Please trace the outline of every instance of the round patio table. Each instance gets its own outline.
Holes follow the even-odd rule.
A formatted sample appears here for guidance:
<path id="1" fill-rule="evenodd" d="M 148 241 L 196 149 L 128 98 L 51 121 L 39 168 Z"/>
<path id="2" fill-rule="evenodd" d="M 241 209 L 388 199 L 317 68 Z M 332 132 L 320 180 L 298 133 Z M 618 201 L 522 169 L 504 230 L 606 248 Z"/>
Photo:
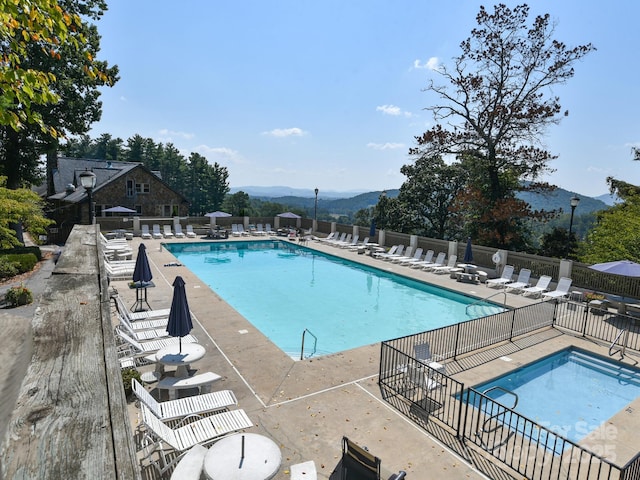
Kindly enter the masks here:
<path id="1" fill-rule="evenodd" d="M 231 435 L 218 441 L 209 448 L 204 461 L 204 473 L 209 480 L 267 480 L 272 478 L 277 474 L 281 464 L 282 456 L 278 445 L 269 438 L 262 435 L 249 433 Z"/>
<path id="2" fill-rule="evenodd" d="M 190 364 L 203 358 L 206 352 L 205 348 L 201 345 L 196 343 L 183 343 L 181 349 L 177 342 L 161 349 L 156 354 L 156 361 L 159 366 L 173 366 L 177 367 L 174 376 L 182 378 L 187 377 Z"/>

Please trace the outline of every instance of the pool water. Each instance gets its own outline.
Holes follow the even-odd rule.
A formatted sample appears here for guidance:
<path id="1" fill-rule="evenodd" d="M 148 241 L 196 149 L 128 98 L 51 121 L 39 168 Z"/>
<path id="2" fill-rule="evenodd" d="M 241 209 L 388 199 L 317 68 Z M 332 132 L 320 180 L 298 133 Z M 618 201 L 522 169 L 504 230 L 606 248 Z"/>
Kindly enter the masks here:
<path id="1" fill-rule="evenodd" d="M 515 410 L 519 413 L 572 441 L 577 442 L 640 396 L 640 370 L 576 348 L 572 347 L 520 368 L 500 377 L 474 387 L 475 391 L 483 392 L 494 386 L 501 387 L 516 394 L 519 400 Z M 494 390 L 487 396 L 509 407 L 513 405 L 513 396 L 500 390 Z"/>
<path id="2" fill-rule="evenodd" d="M 313 337 L 317 338 L 316 355 L 334 353 L 389 339 L 437 328 L 473 318 L 466 313 L 466 306 L 477 301 L 474 298 L 389 273 L 284 241 L 270 240 L 266 241 L 248 241 L 167 244 L 166 247 L 175 257 L 282 350 L 293 357 L 300 357 L 302 335 L 305 328 L 312 332 L 305 337 L 305 357 L 309 352 Z M 468 310 L 476 317 L 504 311 L 501 306 L 489 303 L 483 303 Z"/>

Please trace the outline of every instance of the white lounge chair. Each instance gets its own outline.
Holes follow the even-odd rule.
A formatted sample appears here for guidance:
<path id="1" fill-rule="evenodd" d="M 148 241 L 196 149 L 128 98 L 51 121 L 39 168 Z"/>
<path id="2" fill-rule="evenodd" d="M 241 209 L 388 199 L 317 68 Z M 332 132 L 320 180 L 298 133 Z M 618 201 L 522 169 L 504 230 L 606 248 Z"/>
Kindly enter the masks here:
<path id="1" fill-rule="evenodd" d="M 430 271 L 432 269 L 436 267 L 444 266 L 445 265 L 446 257 L 446 253 L 444 252 L 440 252 L 434 261 L 430 263 L 426 263 L 422 265 L 421 266 L 422 269 L 426 271 Z"/>
<path id="2" fill-rule="evenodd" d="M 267 223 L 266 225 L 265 223 L 265 232 L 267 235 L 271 235 L 276 234 L 276 232 L 272 230 L 271 224 Z"/>
<path id="3" fill-rule="evenodd" d="M 357 251 L 361 249 L 364 249 L 369 242 L 370 237 L 365 237 L 362 242 L 354 244 L 354 245 L 348 247 L 348 250 L 353 251 Z"/>
<path id="4" fill-rule="evenodd" d="M 231 390 L 225 390 L 204 394 L 186 397 L 174 400 L 159 402 L 134 378 L 132 378 L 132 387 L 134 393 L 140 401 L 150 408 L 150 409 L 160 420 L 165 421 L 213 412 L 226 410 L 233 406 L 237 406 L 238 402 L 236 397 Z"/>
<path id="5" fill-rule="evenodd" d="M 423 248 L 416 248 L 412 255 L 408 253 L 410 252 L 404 252 L 408 254 L 403 257 L 391 259 L 394 263 L 398 263 L 404 265 L 408 263 L 408 262 L 417 261 L 422 257 Z"/>
<path id="6" fill-rule="evenodd" d="M 141 238 L 146 239 L 150 239 L 153 237 L 152 236 L 149 230 L 149 225 L 147 224 L 142 224 L 141 227 Z"/>
<path id="7" fill-rule="evenodd" d="M 182 229 L 181 224 L 177 223 L 174 227 L 175 231 L 175 234 L 174 234 L 176 238 L 184 238 L 185 236 L 185 234 Z"/>
<path id="8" fill-rule="evenodd" d="M 259 236 L 263 236 L 267 234 L 266 233 L 264 229 L 263 224 L 259 223 L 256 226 L 255 235 Z"/>
<path id="9" fill-rule="evenodd" d="M 519 290 L 526 288 L 530 286 L 530 281 L 531 271 L 530 269 L 522 268 L 519 273 L 517 278 L 515 282 L 509 283 L 505 285 L 506 291 L 510 291 Z"/>
<path id="10" fill-rule="evenodd" d="M 153 224 L 152 227 L 152 237 L 155 239 L 160 239 L 163 237 L 160 229 L 160 225 L 158 224 Z"/>
<path id="11" fill-rule="evenodd" d="M 457 270 L 460 271 L 464 270 L 456 268 L 457 259 L 457 255 L 451 255 L 446 265 L 438 266 L 431 268 L 431 273 L 441 274 L 450 273 Z"/>
<path id="12" fill-rule="evenodd" d="M 132 338 L 140 342 L 143 342 L 149 340 L 155 340 L 163 338 L 170 336 L 169 335 L 166 329 L 166 324 L 164 328 L 163 327 L 152 329 L 141 329 L 133 330 L 127 322 L 122 322 L 115 327 L 117 332 L 121 332 L 123 331 Z"/>
<path id="13" fill-rule="evenodd" d="M 108 262 L 105 262 L 105 268 L 108 278 L 115 281 L 118 280 L 126 280 L 131 279 L 136 265 L 117 265 L 115 266 Z"/>
<path id="14" fill-rule="evenodd" d="M 542 300 L 560 299 L 568 297 L 572 282 L 572 279 L 565 277 L 561 277 L 554 291 L 547 292 L 542 294 Z"/>
<path id="15" fill-rule="evenodd" d="M 408 265 L 412 268 L 421 268 L 426 265 L 433 263 L 434 250 L 428 250 L 424 256 L 423 258 L 414 261 L 414 260 L 405 263 Z"/>
<path id="16" fill-rule="evenodd" d="M 316 240 L 322 243 L 324 243 L 333 240 L 336 236 L 337 232 L 332 232 L 328 234 L 327 237 L 317 237 Z"/>
<path id="17" fill-rule="evenodd" d="M 168 317 L 146 320 L 130 321 L 126 315 L 122 315 L 119 313 L 117 313 L 117 318 L 121 324 L 125 324 L 127 330 L 132 331 L 154 330 L 159 329 L 166 329 L 168 321 Z"/>
<path id="18" fill-rule="evenodd" d="M 137 357 L 141 356 L 145 356 L 151 353 L 154 353 L 167 346 L 179 343 L 180 339 L 176 337 L 169 337 L 152 340 L 141 342 L 132 338 L 123 331 L 120 330 L 116 332 L 119 338 L 134 349 L 133 356 Z M 181 338 L 182 343 L 197 343 L 197 338 L 191 334 Z"/>
<path id="19" fill-rule="evenodd" d="M 485 283 L 487 287 L 495 287 L 502 288 L 507 284 L 513 282 L 514 266 L 510 265 L 505 265 L 500 277 L 493 279 L 488 279 Z"/>
<path id="20" fill-rule="evenodd" d="M 192 447 L 198 444 L 206 446 L 214 442 L 222 436 L 254 426 L 244 410 L 240 409 L 217 413 L 183 425 L 173 428 L 163 423 L 161 419 L 156 416 L 146 404 L 142 403 L 140 407 L 142 414 L 142 421 L 146 427 L 144 434 L 147 445 L 148 454 L 144 459 L 151 461 L 161 474 L 165 472 L 181 459 L 184 454 Z M 180 455 L 168 462 L 163 446 L 167 446 Z M 152 461 L 155 451 L 159 452 L 162 465 Z"/>
<path id="21" fill-rule="evenodd" d="M 186 227 L 186 237 L 190 238 L 194 238 L 196 237 L 196 233 L 194 232 L 193 227 L 190 223 Z"/>
<path id="22" fill-rule="evenodd" d="M 389 261 L 393 258 L 404 256 L 404 253 L 405 245 L 401 244 L 397 246 L 397 248 L 392 253 L 391 249 L 389 252 L 380 254 L 377 258 L 379 258 L 383 260 Z"/>
<path id="23" fill-rule="evenodd" d="M 162 320 L 166 323 L 167 318 L 170 312 L 170 308 L 152 310 L 148 310 L 137 312 L 130 312 L 124 304 L 120 296 L 115 294 L 113 297 L 118 313 L 122 316 L 126 317 L 129 322 L 138 325 L 141 321 Z M 146 327 L 148 328 L 157 328 L 162 325 Z"/>
<path id="24" fill-rule="evenodd" d="M 522 295 L 527 296 L 537 297 L 548 291 L 549 286 L 552 279 L 551 276 L 544 275 L 539 278 L 537 283 L 535 286 L 524 288 L 520 291 Z"/>
<path id="25" fill-rule="evenodd" d="M 354 235 L 350 242 L 348 242 L 345 244 L 340 245 L 341 248 L 349 249 L 353 247 L 355 247 L 357 248 L 359 237 L 359 235 Z"/>
<path id="26" fill-rule="evenodd" d="M 164 238 L 173 238 L 174 236 L 173 232 L 172 231 L 171 225 L 166 224 L 164 225 L 163 226 L 163 232 Z"/>

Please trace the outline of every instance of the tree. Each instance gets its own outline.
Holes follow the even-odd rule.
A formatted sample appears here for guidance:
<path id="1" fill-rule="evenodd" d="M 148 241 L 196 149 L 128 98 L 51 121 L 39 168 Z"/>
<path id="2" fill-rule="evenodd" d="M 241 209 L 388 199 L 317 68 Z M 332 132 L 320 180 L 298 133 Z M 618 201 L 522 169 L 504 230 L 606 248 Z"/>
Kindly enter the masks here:
<path id="1" fill-rule="evenodd" d="M 10 124 L 0 129 L 0 136 L 3 146 L 0 158 L 0 169 L 8 177 L 7 184 L 10 189 L 41 182 L 42 173 L 39 160 L 40 154 L 47 153 L 49 162 L 53 163 L 57 154 L 59 138 L 69 134 L 76 135 L 83 134 L 89 130 L 92 123 L 100 119 L 101 109 L 98 86 L 113 85 L 117 79 L 117 67 L 108 67 L 106 63 L 97 60 L 100 39 L 96 27 L 87 20 L 97 20 L 107 7 L 103 0 L 58 0 L 58 8 L 67 16 L 76 19 L 69 27 L 64 38 L 52 49 L 44 45 L 40 37 L 32 36 L 19 54 L 18 59 L 21 68 L 47 73 L 49 77 L 48 88 L 55 98 L 55 102 L 34 103 L 27 107 L 19 102 L 8 109 L 19 117 L 26 109 L 40 121 L 23 124 L 18 128 Z M 29 3 L 47 3 L 42 0 Z M 20 30 L 13 33 L 20 34 Z"/>
<path id="2" fill-rule="evenodd" d="M 228 182 L 228 172 L 226 168 L 220 166 L 217 162 L 212 165 L 209 164 L 206 158 L 201 155 L 196 153 L 192 153 L 189 158 L 188 165 L 189 174 L 191 178 L 191 189 L 188 197 L 190 201 L 190 212 L 194 214 L 202 216 L 209 212 L 219 210 L 229 189 Z"/>
<path id="3" fill-rule="evenodd" d="M 6 188 L 6 177 L 0 177 L 0 248 L 5 249 L 22 244 L 11 225 L 17 224 L 21 224 L 25 226 L 26 230 L 37 236 L 46 233 L 46 227 L 53 222 L 45 218 L 43 211 L 43 203 L 39 196 L 34 192 L 28 189 L 10 189 Z"/>
<path id="4" fill-rule="evenodd" d="M 249 214 L 250 204 L 250 200 L 248 194 L 242 191 L 237 192 L 227 196 L 224 201 L 223 206 L 224 211 L 230 213 L 234 216 L 244 216 Z"/>
<path id="5" fill-rule="evenodd" d="M 575 258 L 574 253 L 576 250 L 578 242 L 575 232 L 571 232 L 570 236 L 567 229 L 560 227 L 556 227 L 547 233 L 543 234 L 540 248 L 538 252 L 539 255 L 550 257 L 567 258 Z"/>
<path id="6" fill-rule="evenodd" d="M 563 43 L 552 38 L 555 26 L 548 15 L 538 16 L 528 26 L 529 6 L 521 5 L 511 9 L 502 3 L 494 7 L 493 15 L 481 7 L 476 19 L 478 25 L 461 45 L 462 53 L 454 59 L 453 69 L 443 67 L 435 71 L 449 84 L 443 86 L 430 82 L 426 90 L 435 93 L 443 102 L 427 108 L 433 114 L 436 125 L 415 139 L 418 145 L 408 153 L 421 157 L 442 157 L 463 162 L 465 168 L 471 173 L 469 185 L 465 190 L 475 199 L 475 204 L 464 209 L 469 221 L 480 222 L 477 241 L 501 248 L 522 244 L 528 217 L 549 215 L 549 212 L 531 212 L 529 206 L 515 198 L 515 192 L 525 189 L 548 190 L 552 186 L 533 182 L 543 173 L 550 170 L 547 163 L 555 157 L 541 147 L 541 137 L 550 125 L 559 123 L 561 108 L 558 97 L 550 91 L 554 86 L 564 83 L 574 75 L 574 64 L 595 48 L 590 44 L 569 48 Z M 533 181 L 525 185 L 524 180 Z"/>

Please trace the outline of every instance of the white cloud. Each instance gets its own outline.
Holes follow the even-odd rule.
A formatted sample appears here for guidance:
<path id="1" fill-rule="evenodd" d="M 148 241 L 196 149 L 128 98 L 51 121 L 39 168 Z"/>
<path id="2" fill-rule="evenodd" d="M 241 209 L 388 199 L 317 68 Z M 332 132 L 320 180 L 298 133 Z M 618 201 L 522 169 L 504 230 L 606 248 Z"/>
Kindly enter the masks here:
<path id="1" fill-rule="evenodd" d="M 403 111 L 400 107 L 393 105 L 382 105 L 376 107 L 376 111 L 381 111 L 384 115 L 399 116 L 403 116 L 408 118 L 413 116 L 411 112 Z"/>
<path id="2" fill-rule="evenodd" d="M 391 150 L 396 149 L 403 148 L 406 146 L 402 143 L 392 143 L 388 142 L 383 144 L 375 143 L 371 142 L 367 144 L 367 147 L 376 150 Z"/>
<path id="3" fill-rule="evenodd" d="M 439 66 L 439 59 L 436 57 L 431 57 L 424 63 L 419 59 L 414 60 L 413 69 L 419 69 L 438 70 Z"/>
<path id="4" fill-rule="evenodd" d="M 194 138 L 196 134 L 171 130 L 167 129 L 162 129 L 158 132 L 161 137 L 168 139 L 170 142 L 174 138 L 186 139 L 187 140 Z"/>
<path id="5" fill-rule="evenodd" d="M 280 129 L 274 129 L 270 131 L 263 132 L 262 134 L 265 135 L 281 138 L 295 136 L 299 137 L 302 136 L 307 135 L 307 132 L 299 128 L 295 127 L 294 128 Z"/>
<path id="6" fill-rule="evenodd" d="M 192 150 L 206 157 L 210 164 L 216 162 L 223 164 L 226 163 L 232 163 L 236 164 L 245 163 L 244 159 L 237 151 L 227 147 L 210 147 L 206 145 L 198 145 Z"/>

